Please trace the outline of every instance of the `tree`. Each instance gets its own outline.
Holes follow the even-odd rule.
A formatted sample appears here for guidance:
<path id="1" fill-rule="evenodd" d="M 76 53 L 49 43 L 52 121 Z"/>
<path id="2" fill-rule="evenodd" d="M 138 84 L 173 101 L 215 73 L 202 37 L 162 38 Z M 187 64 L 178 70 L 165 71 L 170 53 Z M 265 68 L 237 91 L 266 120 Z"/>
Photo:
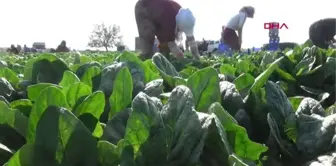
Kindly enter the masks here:
<path id="1" fill-rule="evenodd" d="M 108 48 L 113 48 L 117 43 L 121 41 L 122 37 L 122 36 L 120 33 L 120 27 L 117 25 L 110 25 L 108 26 L 103 23 L 99 24 L 94 25 L 94 29 L 91 34 L 89 40 L 90 40 L 88 44 L 89 47 L 94 47 L 99 48 L 104 47 L 108 52 Z"/>

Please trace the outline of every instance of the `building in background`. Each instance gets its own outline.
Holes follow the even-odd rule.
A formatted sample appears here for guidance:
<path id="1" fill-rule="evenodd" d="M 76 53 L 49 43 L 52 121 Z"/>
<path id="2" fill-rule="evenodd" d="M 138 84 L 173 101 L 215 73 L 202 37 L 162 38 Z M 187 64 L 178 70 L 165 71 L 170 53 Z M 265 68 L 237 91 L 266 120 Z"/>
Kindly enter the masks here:
<path id="1" fill-rule="evenodd" d="M 32 48 L 39 50 L 45 50 L 46 48 L 46 44 L 43 42 L 34 42 L 32 46 Z"/>
<path id="2" fill-rule="evenodd" d="M 273 28 L 270 28 L 269 31 L 269 50 L 277 50 L 279 47 L 280 38 L 279 35 L 279 29 L 277 27 L 273 26 Z M 277 22 L 272 22 L 272 24 L 280 24 Z"/>

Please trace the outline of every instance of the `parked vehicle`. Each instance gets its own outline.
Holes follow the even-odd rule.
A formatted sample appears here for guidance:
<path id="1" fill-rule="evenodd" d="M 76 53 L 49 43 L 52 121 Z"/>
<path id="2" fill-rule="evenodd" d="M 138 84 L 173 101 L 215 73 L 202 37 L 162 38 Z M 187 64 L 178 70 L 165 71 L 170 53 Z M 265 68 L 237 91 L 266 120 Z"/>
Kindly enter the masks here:
<path id="1" fill-rule="evenodd" d="M 32 50 L 37 50 L 32 52 L 44 52 L 46 50 L 46 46 L 45 42 L 34 42 L 32 46 Z"/>
<path id="2" fill-rule="evenodd" d="M 207 48 L 207 52 L 210 53 L 216 52 L 218 49 L 220 42 L 219 40 L 213 41 L 215 40 L 210 40 Z"/>

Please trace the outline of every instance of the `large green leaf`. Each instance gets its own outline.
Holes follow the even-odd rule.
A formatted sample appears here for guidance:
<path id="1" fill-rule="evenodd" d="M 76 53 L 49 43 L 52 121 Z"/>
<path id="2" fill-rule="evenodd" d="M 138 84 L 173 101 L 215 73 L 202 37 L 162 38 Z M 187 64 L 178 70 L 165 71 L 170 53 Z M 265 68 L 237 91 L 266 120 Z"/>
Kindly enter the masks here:
<path id="1" fill-rule="evenodd" d="M 251 141 L 248 137 L 247 130 L 243 127 L 239 126 L 235 119 L 227 112 L 223 109 L 219 103 L 213 103 L 209 109 L 209 112 L 212 113 L 216 114 L 224 128 L 230 144 L 232 146 L 234 153 L 235 153 L 240 157 L 244 159 L 253 160 L 251 161 L 259 160 L 260 155 L 268 150 L 268 148 L 267 147 L 255 142 Z"/>
<path id="2" fill-rule="evenodd" d="M 58 59 L 55 55 L 51 54 L 42 54 L 40 55 L 36 58 L 31 59 L 25 64 L 24 73 L 24 80 L 32 80 L 33 76 L 32 77 L 33 71 L 33 67 L 34 63 L 40 60 L 47 59 L 45 60 L 53 61 Z"/>
<path id="3" fill-rule="evenodd" d="M 112 94 L 109 99 L 110 105 L 111 107 L 109 115 L 109 119 L 113 119 L 111 118 L 117 113 L 123 110 L 129 106 L 131 105 L 132 99 L 133 85 L 131 73 L 129 71 L 127 67 L 122 67 L 119 71 L 114 81 Z"/>
<path id="4" fill-rule="evenodd" d="M 239 92 L 243 90 L 244 89 L 249 88 L 253 84 L 255 80 L 253 76 L 251 74 L 247 73 L 243 73 L 234 80 L 234 85 L 235 83 L 236 88 Z"/>
<path id="5" fill-rule="evenodd" d="M 26 138 L 28 143 L 33 143 L 35 142 L 36 132 L 36 128 L 38 124 L 38 122 L 40 118 L 43 114 L 46 109 L 50 106 L 56 106 L 68 108 L 69 107 L 67 103 L 66 98 L 62 91 L 62 90 L 59 89 L 53 86 L 51 86 L 42 90 L 42 91 L 35 102 L 32 108 L 32 110 L 29 117 L 28 130 Z"/>
<path id="6" fill-rule="evenodd" d="M 203 150 L 205 142 L 205 139 L 208 133 L 208 129 L 211 124 L 213 117 L 205 113 L 196 112 L 194 106 L 194 102 L 193 95 L 189 88 L 181 85 L 176 87 L 172 92 L 167 103 L 163 108 L 161 112 L 162 119 L 163 119 L 166 143 L 167 150 L 168 154 L 167 158 L 167 162 L 172 165 L 193 165 L 199 162 L 199 159 Z"/>
<path id="7" fill-rule="evenodd" d="M 110 142 L 113 144 L 118 144 L 118 142 L 124 138 L 126 131 L 127 126 L 127 122 L 130 116 L 132 110 L 131 108 L 120 112 L 114 115 L 111 120 L 110 120 L 106 123 L 106 127 L 104 128 L 104 132 L 101 138 L 101 140 L 105 140 Z"/>
<path id="8" fill-rule="evenodd" d="M 15 90 L 14 88 L 8 80 L 2 77 L 0 77 L 0 95 L 4 97 L 5 99 L 10 100 L 13 95 L 15 94 Z"/>
<path id="9" fill-rule="evenodd" d="M 69 69 L 68 67 L 63 60 L 59 59 L 53 60 L 55 61 L 50 61 L 46 59 L 41 59 L 43 60 L 36 61 L 33 65 L 32 76 L 31 81 L 39 83 L 40 82 L 57 84 L 60 82 L 63 76 L 64 71 L 68 70 Z"/>
<path id="10" fill-rule="evenodd" d="M 34 150 L 34 145 L 32 144 L 26 144 L 20 148 L 10 159 L 6 164 L 6 166 L 35 166 L 33 162 Z"/>
<path id="11" fill-rule="evenodd" d="M 155 80 L 154 80 L 146 84 L 145 89 L 144 88 L 143 92 L 152 97 L 158 97 L 163 93 L 164 87 L 163 83 L 164 83 L 163 79 L 157 79 Z"/>
<path id="12" fill-rule="evenodd" d="M 100 83 L 100 80 L 97 79 L 100 79 L 101 75 L 101 70 L 100 68 L 96 66 L 91 66 L 93 67 L 88 68 L 85 72 L 81 78 L 80 76 L 81 82 L 82 82 L 90 86 L 94 90 L 96 90 L 98 87 Z"/>
<path id="13" fill-rule="evenodd" d="M 22 113 L 17 110 L 11 109 L 5 102 L 1 101 L 0 101 L 0 124 L 3 124 L 8 125 L 14 129 L 20 134 L 24 137 L 26 136 L 28 123 L 28 118 L 22 114 Z"/>
<path id="14" fill-rule="evenodd" d="M 0 77 L 4 77 L 5 78 L 16 88 L 17 88 L 20 80 L 18 77 L 13 71 L 6 67 L 2 68 L 0 68 Z"/>
<path id="15" fill-rule="evenodd" d="M 76 75 L 81 79 L 83 77 L 84 73 L 88 71 L 88 69 L 94 67 L 98 67 L 99 69 L 101 68 L 101 64 L 95 61 L 91 62 L 89 62 L 79 66 L 76 70 Z"/>
<path id="16" fill-rule="evenodd" d="M 196 72 L 191 76 L 189 78 L 187 82 L 187 86 L 191 89 L 192 94 L 193 94 L 196 105 L 196 110 L 202 112 L 206 112 L 210 105 L 214 102 L 221 102 L 220 99 L 220 94 L 219 81 L 218 74 L 214 68 L 209 67 L 204 69 L 203 69 Z"/>
<path id="17" fill-rule="evenodd" d="M 120 162 L 120 153 L 117 148 L 117 146 L 110 143 L 106 141 L 99 141 L 98 144 L 98 160 L 100 165 L 113 166 L 118 166 Z"/>
<path id="18" fill-rule="evenodd" d="M 17 109 L 18 110 L 22 113 L 27 117 L 29 117 L 30 111 L 31 113 L 32 105 L 33 105 L 31 101 L 32 100 L 26 99 L 18 99 L 20 100 L 16 100 L 10 103 L 10 107 L 13 109 Z"/>
<path id="19" fill-rule="evenodd" d="M 63 88 L 55 84 L 47 83 L 39 83 L 34 85 L 28 86 L 28 98 L 32 101 L 36 101 L 37 99 L 40 95 L 40 94 L 45 88 L 53 86 L 54 87 L 61 88 Z"/>
<path id="20" fill-rule="evenodd" d="M 107 98 L 111 96 L 113 90 L 114 84 L 113 86 L 115 78 L 121 68 L 125 67 L 126 65 L 126 64 L 121 62 L 119 63 L 114 63 L 105 67 L 101 72 L 101 82 L 99 86 L 99 90 L 102 90 Z M 140 77 L 140 79 L 143 79 L 142 74 L 144 73 L 142 73 Z M 137 65 L 135 68 L 136 71 L 137 67 Z M 142 82 L 142 80 L 139 81 Z"/>
<path id="21" fill-rule="evenodd" d="M 128 145 L 132 145 L 134 148 L 135 153 L 137 153 L 141 145 L 148 139 L 150 132 L 150 128 L 156 125 L 158 125 L 160 119 L 159 116 L 159 109 L 158 107 L 152 99 L 144 93 L 140 92 L 134 99 L 132 105 L 133 110 L 132 111 L 127 123 L 127 126 L 125 135 L 124 139 L 125 141 Z"/>
<path id="22" fill-rule="evenodd" d="M 68 90 L 66 94 L 67 102 L 71 108 L 73 108 L 78 100 L 83 97 L 87 96 L 91 94 L 91 87 L 81 82 L 77 82 L 69 86 Z"/>
<path id="23" fill-rule="evenodd" d="M 0 163 L 7 163 L 12 156 L 13 156 L 14 152 L 7 147 L 1 143 L 0 144 Z"/>
<path id="24" fill-rule="evenodd" d="M 237 69 L 236 68 L 229 64 L 222 64 L 219 69 L 221 74 L 235 76 L 235 73 Z"/>
<path id="25" fill-rule="evenodd" d="M 99 122 L 99 119 L 101 115 L 104 111 L 105 104 L 105 100 L 104 93 L 101 91 L 96 91 L 84 99 L 84 101 L 75 109 L 74 113 L 84 124 L 93 134 L 94 136 L 99 137 L 103 134 L 103 130 Z"/>
<path id="26" fill-rule="evenodd" d="M 144 61 L 145 66 L 146 66 L 152 70 L 152 71 L 158 75 L 160 75 L 160 73 L 156 66 L 154 65 L 152 59 L 146 59 L 148 60 Z"/>
<path id="27" fill-rule="evenodd" d="M 39 150 L 35 149 L 34 156 L 34 160 L 38 160 L 45 161 L 45 163 L 52 163 L 56 161 L 62 165 L 76 165 L 97 166 L 97 140 L 93 137 L 91 133 L 78 118 L 69 111 L 64 108 L 62 108 L 55 106 L 48 106 L 38 120 L 38 124 L 36 130 L 35 147 L 38 147 Z"/>
<path id="28" fill-rule="evenodd" d="M 235 67 L 236 67 L 238 73 L 245 73 L 249 72 L 250 68 L 250 62 L 247 60 L 243 60 L 239 59 L 238 62 Z"/>
<path id="29" fill-rule="evenodd" d="M 80 81 L 79 79 L 73 72 L 69 71 L 65 71 L 63 74 L 63 77 L 60 83 L 58 84 L 63 87 L 64 87 L 68 86 L 72 84 Z"/>
<path id="30" fill-rule="evenodd" d="M 282 61 L 284 58 L 285 57 L 280 57 L 282 58 L 279 58 L 275 61 L 262 73 L 256 78 L 254 83 L 251 88 L 251 91 L 255 93 L 261 89 L 265 84 L 270 76 L 273 72 L 278 66 L 278 63 Z"/>
<path id="31" fill-rule="evenodd" d="M 155 54 L 152 58 L 152 61 L 153 63 L 157 68 L 160 73 L 160 74 L 165 81 L 166 81 L 169 86 L 173 88 L 176 84 L 175 82 L 177 78 L 180 78 L 180 76 L 176 69 L 175 68 L 163 55 L 158 53 L 159 54 Z"/>
<path id="32" fill-rule="evenodd" d="M 126 51 L 125 51 L 116 59 L 120 62 L 130 62 L 138 64 L 142 69 L 145 74 L 145 83 L 149 82 L 155 79 L 159 78 L 159 75 L 150 69 L 149 66 L 145 65 L 136 55 Z"/>

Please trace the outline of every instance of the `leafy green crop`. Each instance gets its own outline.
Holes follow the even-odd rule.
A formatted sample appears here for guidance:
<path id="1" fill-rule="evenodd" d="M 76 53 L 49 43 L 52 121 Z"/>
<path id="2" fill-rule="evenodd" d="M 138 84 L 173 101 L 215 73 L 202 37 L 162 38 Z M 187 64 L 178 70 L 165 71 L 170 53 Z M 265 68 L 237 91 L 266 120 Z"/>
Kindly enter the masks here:
<path id="1" fill-rule="evenodd" d="M 4 55 L 0 60 L 0 164 L 10 166 L 168 166 L 211 166 L 240 165 L 271 166 L 279 164 L 288 165 L 300 165 L 319 162 L 319 156 L 333 158 L 336 122 L 335 117 L 336 66 L 335 62 L 336 50 L 321 50 L 314 46 L 308 47 L 297 46 L 292 50 L 281 52 L 261 52 L 246 55 L 202 57 L 200 61 L 187 59 L 180 61 L 172 57 L 168 58 L 157 52 L 151 60 L 141 61 L 135 53 L 128 52 L 108 54 L 78 53 L 56 54 Z"/>

